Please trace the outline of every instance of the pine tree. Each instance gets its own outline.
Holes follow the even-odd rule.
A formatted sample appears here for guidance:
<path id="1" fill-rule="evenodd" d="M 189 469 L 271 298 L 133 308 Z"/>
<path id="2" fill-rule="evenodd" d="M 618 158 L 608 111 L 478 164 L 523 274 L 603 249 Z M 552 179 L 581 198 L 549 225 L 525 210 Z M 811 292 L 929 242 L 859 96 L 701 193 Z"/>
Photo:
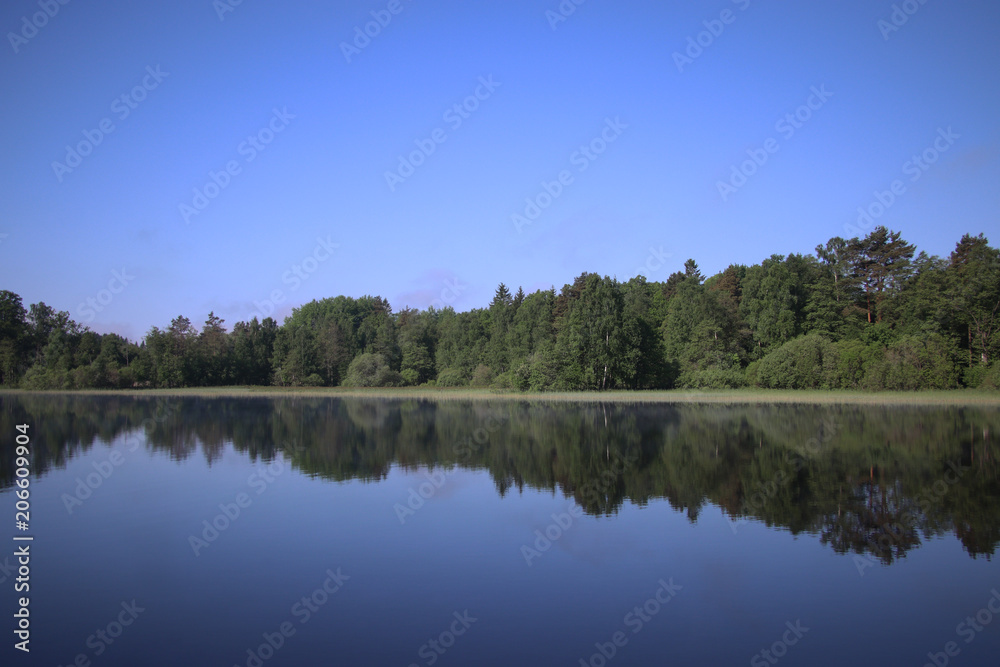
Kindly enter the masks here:
<path id="1" fill-rule="evenodd" d="M 855 275 L 859 281 L 863 291 L 868 322 L 878 322 L 882 322 L 883 304 L 886 297 L 897 292 L 911 273 L 910 264 L 915 251 L 915 247 L 902 241 L 900 232 L 891 232 L 883 226 L 877 226 L 864 240 L 852 239 L 850 243 L 854 256 Z"/>
<path id="2" fill-rule="evenodd" d="M 1000 327 L 1000 251 L 989 246 L 986 238 L 981 233 L 977 238 L 966 234 L 957 245 L 951 256 L 951 292 L 954 305 L 965 321 L 971 366 L 974 349 L 978 354 L 981 365 L 988 365 L 997 344 L 997 332 Z"/>

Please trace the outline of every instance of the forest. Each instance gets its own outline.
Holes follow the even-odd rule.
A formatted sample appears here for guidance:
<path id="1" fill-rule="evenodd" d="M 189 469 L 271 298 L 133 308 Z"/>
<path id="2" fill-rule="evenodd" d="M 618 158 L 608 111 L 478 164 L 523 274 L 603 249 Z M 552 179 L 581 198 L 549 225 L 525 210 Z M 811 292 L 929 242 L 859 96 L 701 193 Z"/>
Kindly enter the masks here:
<path id="1" fill-rule="evenodd" d="M 560 289 L 513 293 L 501 282 L 489 306 L 456 313 L 452 308 L 396 311 L 380 296 L 336 296 L 303 304 L 280 324 L 271 318 L 238 322 L 230 329 L 212 312 L 199 330 L 186 316 L 175 317 L 166 328 L 152 327 L 138 343 L 114 334 L 97 334 L 41 301 L 25 309 L 20 295 L 0 290 L 0 385 L 27 389 L 154 388 L 239 385 L 385 387 L 403 386 L 486 387 L 504 391 L 638 390 L 680 388 L 784 388 L 894 390 L 1000 387 L 1000 336 L 1000 252 L 982 235 L 964 235 L 947 258 L 928 255 L 881 225 L 862 238 L 832 238 L 809 254 L 774 255 L 752 266 L 734 264 L 706 279 L 693 259 L 660 283 L 638 276 L 627 281 L 585 272 Z"/>

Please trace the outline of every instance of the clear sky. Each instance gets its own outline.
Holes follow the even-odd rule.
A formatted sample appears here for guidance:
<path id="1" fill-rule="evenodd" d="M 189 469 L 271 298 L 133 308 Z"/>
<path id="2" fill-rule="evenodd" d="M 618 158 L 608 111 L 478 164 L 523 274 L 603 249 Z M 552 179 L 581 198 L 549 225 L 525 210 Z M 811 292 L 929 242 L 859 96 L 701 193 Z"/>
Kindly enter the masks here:
<path id="1" fill-rule="evenodd" d="M 231 325 L 271 309 L 264 301 L 279 295 L 278 321 L 295 306 L 323 296 L 378 294 L 399 308 L 450 305 L 461 311 L 486 305 L 501 280 L 513 289 L 559 288 L 586 270 L 627 280 L 641 271 L 661 281 L 691 256 L 708 276 L 733 263 L 755 264 L 773 253 L 809 252 L 833 236 L 850 237 L 882 223 L 930 254 L 947 255 L 963 233 L 982 233 L 1000 242 L 1000 3 L 975 0 L 876 0 L 638 2 L 550 0 L 285 2 L 186 0 L 158 3 L 7 0 L 0 10 L 0 113 L 1 117 L 0 287 L 65 311 L 98 332 L 115 331 L 134 339 L 182 314 L 200 326 L 210 309 Z M 858 226 L 859 206 L 880 215 Z"/>

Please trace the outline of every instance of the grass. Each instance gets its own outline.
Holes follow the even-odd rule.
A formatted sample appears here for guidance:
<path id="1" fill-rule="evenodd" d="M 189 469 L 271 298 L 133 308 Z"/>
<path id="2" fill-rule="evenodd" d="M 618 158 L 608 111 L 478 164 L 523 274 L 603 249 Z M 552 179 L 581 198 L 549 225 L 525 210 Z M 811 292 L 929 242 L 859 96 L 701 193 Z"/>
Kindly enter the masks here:
<path id="1" fill-rule="evenodd" d="M 294 388 L 230 386 L 226 387 L 133 390 L 94 390 L 54 391 L 0 390 L 0 393 L 203 397 L 286 397 L 359 397 L 397 399 L 461 400 L 516 400 L 570 402 L 660 403 L 782 404 L 932 405 L 979 406 L 1000 406 L 1000 391 L 992 391 L 965 389 L 904 392 L 871 392 L 840 390 L 770 390 L 752 389 L 730 390 L 679 390 L 527 393 L 494 391 L 489 389 L 412 387 L 404 388 L 388 388 L 298 387 Z"/>

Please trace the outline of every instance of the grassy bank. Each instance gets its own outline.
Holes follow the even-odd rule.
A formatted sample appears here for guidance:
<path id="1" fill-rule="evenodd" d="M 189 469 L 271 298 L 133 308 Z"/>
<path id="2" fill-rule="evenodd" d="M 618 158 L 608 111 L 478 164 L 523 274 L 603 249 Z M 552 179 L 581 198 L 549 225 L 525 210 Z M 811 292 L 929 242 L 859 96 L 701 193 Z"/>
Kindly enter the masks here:
<path id="1" fill-rule="evenodd" d="M 56 392 L 13 390 L 0 390 L 2 394 L 56 394 L 158 396 L 245 397 L 257 396 L 274 397 L 358 397 L 400 399 L 457 400 L 515 400 L 579 402 L 654 403 L 813 404 L 1000 406 L 1000 392 L 964 389 L 906 392 L 827 391 L 805 390 L 762 390 L 758 389 L 701 391 L 689 390 L 525 393 L 507 392 L 501 393 L 486 389 L 458 388 L 377 388 L 371 389 L 349 388 L 216 387 L 199 388 L 133 390 L 87 390 Z"/>

